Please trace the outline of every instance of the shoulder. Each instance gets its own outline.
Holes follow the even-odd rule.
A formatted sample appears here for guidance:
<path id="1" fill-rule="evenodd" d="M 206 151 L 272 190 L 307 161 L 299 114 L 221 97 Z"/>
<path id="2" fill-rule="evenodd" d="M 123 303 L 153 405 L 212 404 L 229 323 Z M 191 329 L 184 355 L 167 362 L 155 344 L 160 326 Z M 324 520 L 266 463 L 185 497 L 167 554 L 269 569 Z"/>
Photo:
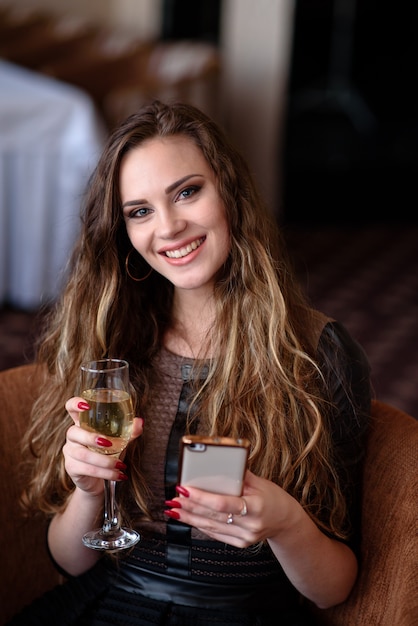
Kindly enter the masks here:
<path id="1" fill-rule="evenodd" d="M 353 338 L 344 325 L 333 320 L 327 322 L 322 331 L 318 345 L 317 356 L 317 361 L 323 375 L 327 388 L 327 394 L 333 408 L 335 434 L 339 439 L 338 430 L 341 437 L 347 434 L 347 429 L 354 434 L 357 430 L 364 431 L 369 421 L 371 402 L 371 393 L 370 366 L 366 353 L 360 344 Z"/>
<path id="2" fill-rule="evenodd" d="M 370 373 L 370 365 L 366 353 L 363 348 L 357 340 L 356 341 L 343 324 L 335 320 L 328 319 L 323 326 L 319 339 L 317 352 L 319 357 L 328 362 L 335 367 L 340 366 L 351 367 L 361 372 L 368 377 Z"/>

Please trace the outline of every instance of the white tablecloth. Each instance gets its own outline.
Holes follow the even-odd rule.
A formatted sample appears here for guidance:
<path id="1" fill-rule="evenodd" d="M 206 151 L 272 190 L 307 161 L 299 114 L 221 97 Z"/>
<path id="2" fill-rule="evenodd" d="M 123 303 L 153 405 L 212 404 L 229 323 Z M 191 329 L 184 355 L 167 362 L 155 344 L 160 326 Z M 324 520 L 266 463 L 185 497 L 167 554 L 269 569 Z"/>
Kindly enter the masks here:
<path id="1" fill-rule="evenodd" d="M 80 205 L 87 182 L 103 147 L 105 130 L 88 95 L 76 88 L 0 60 L 0 305 L 5 302 L 26 309 L 32 309 L 55 298 L 60 288 L 69 254 L 79 230 Z"/>

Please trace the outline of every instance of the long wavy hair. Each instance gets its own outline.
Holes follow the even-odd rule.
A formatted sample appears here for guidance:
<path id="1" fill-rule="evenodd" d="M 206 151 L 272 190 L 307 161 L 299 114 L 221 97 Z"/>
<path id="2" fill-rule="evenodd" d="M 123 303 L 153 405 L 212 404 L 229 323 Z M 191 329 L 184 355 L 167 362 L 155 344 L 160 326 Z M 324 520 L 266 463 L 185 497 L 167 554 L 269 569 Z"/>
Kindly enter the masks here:
<path id="1" fill-rule="evenodd" d="M 87 190 L 83 209 L 81 232 L 69 263 L 67 283 L 60 298 L 49 315 L 38 347 L 37 360 L 44 370 L 45 383 L 33 408 L 31 424 L 24 445 L 31 450 L 33 460 L 32 477 L 23 498 L 27 509 L 39 509 L 51 515 L 62 509 L 74 487 L 65 471 L 62 452 L 66 431 L 72 422 L 63 408 L 66 400 L 77 391 L 80 362 L 109 355 L 129 360 L 135 389 L 137 414 L 141 414 L 149 396 L 153 357 L 161 347 L 164 335 L 171 323 L 172 284 L 154 271 L 146 281 L 135 284 L 126 272 L 125 260 L 132 247 L 127 234 L 122 213 L 119 183 L 121 161 L 128 152 L 152 137 L 186 136 L 199 147 L 215 175 L 218 192 L 224 205 L 232 241 L 229 256 L 217 279 L 214 291 L 216 318 L 210 333 L 211 359 L 208 376 L 202 387 L 196 390 L 196 404 L 200 427 L 208 434 L 247 437 L 251 443 L 249 466 L 254 473 L 278 483 L 296 498 L 319 525 L 344 537 L 345 505 L 333 466 L 326 415 L 329 410 L 326 387 L 315 359 L 321 321 L 306 300 L 293 274 L 277 224 L 258 193 L 247 164 L 218 125 L 193 106 L 182 103 L 166 104 L 156 100 L 131 116 L 110 136 Z M 140 439 L 126 449 L 131 472 L 131 494 L 141 511 L 147 512 L 147 495 L 143 490 L 140 472 Z M 149 267 L 135 251 L 129 273 L 140 276 L 148 273 Z"/>

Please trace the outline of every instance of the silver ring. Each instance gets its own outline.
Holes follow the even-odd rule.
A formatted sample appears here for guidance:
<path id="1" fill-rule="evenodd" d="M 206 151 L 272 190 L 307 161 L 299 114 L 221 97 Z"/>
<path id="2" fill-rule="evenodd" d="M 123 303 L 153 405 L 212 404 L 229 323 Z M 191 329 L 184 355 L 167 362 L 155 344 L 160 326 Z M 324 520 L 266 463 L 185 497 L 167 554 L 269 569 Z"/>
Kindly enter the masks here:
<path id="1" fill-rule="evenodd" d="M 234 518 L 233 514 L 231 513 L 229 513 L 227 517 L 226 523 L 228 524 L 232 524 L 234 520 L 233 518 Z"/>
<path id="2" fill-rule="evenodd" d="M 246 500 L 242 497 L 241 498 L 243 504 L 242 509 L 240 513 L 240 514 L 242 517 L 247 515 L 248 512 Z"/>

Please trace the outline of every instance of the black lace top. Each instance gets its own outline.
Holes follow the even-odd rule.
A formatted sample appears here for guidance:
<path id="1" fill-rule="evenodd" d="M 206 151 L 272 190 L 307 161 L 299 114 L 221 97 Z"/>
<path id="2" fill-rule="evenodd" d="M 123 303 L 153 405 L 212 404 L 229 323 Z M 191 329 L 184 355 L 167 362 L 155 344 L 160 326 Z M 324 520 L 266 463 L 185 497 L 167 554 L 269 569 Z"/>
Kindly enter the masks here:
<path id="1" fill-rule="evenodd" d="M 187 383 L 193 362 L 162 349 L 154 365 L 160 371 L 159 382 L 154 389 L 152 403 L 145 418 L 143 467 L 147 469 L 146 479 L 152 491 L 152 512 L 155 522 L 141 524 L 139 529 L 142 539 L 118 564 L 114 582 L 125 590 L 138 589 L 150 597 L 175 598 L 177 602 L 199 606 L 222 602 L 224 597 L 228 607 L 235 596 L 241 606 L 257 604 L 265 610 L 270 605 L 288 607 L 299 603 L 298 594 L 288 580 L 268 545 L 240 549 L 211 540 L 195 529 L 164 516 L 164 501 L 175 496 L 178 456 L 178 441 L 184 430 L 184 418 L 187 408 Z M 354 531 L 350 543 L 355 550 L 358 545 L 359 526 L 361 468 L 370 407 L 369 365 L 363 351 L 338 322 L 329 322 L 323 327 L 318 346 L 318 356 L 322 371 L 329 385 L 336 408 L 331 428 L 336 460 L 349 505 L 352 524 Z"/>

